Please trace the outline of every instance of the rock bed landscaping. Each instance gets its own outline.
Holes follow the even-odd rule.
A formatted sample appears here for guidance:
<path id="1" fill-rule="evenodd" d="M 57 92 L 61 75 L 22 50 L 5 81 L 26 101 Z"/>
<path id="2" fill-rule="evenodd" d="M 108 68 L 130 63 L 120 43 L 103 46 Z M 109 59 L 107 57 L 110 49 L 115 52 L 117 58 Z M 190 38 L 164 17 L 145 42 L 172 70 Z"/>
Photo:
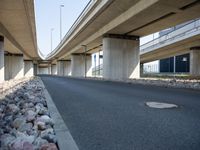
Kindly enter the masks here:
<path id="1" fill-rule="evenodd" d="M 0 150 L 58 150 L 57 144 L 55 133 L 53 128 L 54 122 L 50 117 L 48 110 L 46 101 L 44 95 L 44 90 L 38 78 L 24 78 L 20 80 L 13 80 L 5 82 L 0 85 L 1 86 L 0 90 L 1 94 L 0 99 Z"/>

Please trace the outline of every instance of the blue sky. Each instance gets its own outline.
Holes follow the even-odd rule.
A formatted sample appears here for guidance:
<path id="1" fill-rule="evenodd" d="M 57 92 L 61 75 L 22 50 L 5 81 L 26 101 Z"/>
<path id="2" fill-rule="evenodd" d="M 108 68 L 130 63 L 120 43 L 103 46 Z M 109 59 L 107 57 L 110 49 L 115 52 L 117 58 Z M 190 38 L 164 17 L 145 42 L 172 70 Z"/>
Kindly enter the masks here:
<path id="1" fill-rule="evenodd" d="M 53 35 L 52 46 L 53 44 L 53 49 L 57 46 L 60 41 L 60 5 L 65 5 L 62 9 L 62 36 L 64 36 L 69 29 L 80 14 L 85 7 L 89 1 L 90 0 L 35 0 L 35 7 L 36 19 L 37 37 L 37 41 L 39 49 L 45 54 L 47 54 L 52 51 L 51 50 L 51 28 L 54 28 Z"/>

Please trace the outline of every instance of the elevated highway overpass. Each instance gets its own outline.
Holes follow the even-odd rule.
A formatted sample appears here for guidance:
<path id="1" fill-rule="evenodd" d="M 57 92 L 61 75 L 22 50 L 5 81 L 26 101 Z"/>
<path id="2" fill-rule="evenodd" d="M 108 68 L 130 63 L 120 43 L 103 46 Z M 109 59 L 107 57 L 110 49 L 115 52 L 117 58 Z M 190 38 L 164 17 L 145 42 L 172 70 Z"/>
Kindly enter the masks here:
<path id="1" fill-rule="evenodd" d="M 153 61 L 180 55 L 190 53 L 190 65 L 191 63 L 190 70 L 190 74 L 193 75 L 198 75 L 200 71 L 199 68 L 200 60 L 198 55 L 200 55 L 198 51 L 200 50 L 200 19 L 196 19 L 191 22 L 189 22 L 180 28 L 177 29 L 170 32 L 151 41 L 147 43 L 140 46 L 140 60 L 141 64 Z"/>
<path id="2" fill-rule="evenodd" d="M 72 76 L 84 76 L 84 71 L 87 71 L 87 75 L 91 75 L 91 70 L 90 65 L 86 65 L 84 63 L 85 55 L 85 47 L 87 46 L 86 53 L 87 51 L 87 63 L 90 64 L 91 59 L 89 55 L 102 48 L 104 55 L 103 59 L 104 63 L 103 69 L 104 69 L 103 77 L 109 79 L 114 79 L 139 78 L 139 37 L 147 35 L 161 30 L 199 17 L 198 9 L 200 8 L 199 1 L 189 1 L 191 0 L 183 1 L 173 1 L 153 0 L 149 1 L 143 0 L 138 1 L 128 0 L 123 1 L 117 0 L 114 1 L 110 0 L 103 0 L 101 1 L 92 1 L 90 5 L 86 9 L 78 19 L 66 35 L 63 40 L 54 51 L 47 56 L 47 60 L 55 59 L 54 63 L 57 64 L 58 70 L 62 70 L 61 72 L 65 72 L 58 66 L 63 66 L 68 59 L 69 68 L 70 66 Z M 71 65 L 69 62 L 71 59 Z M 87 69 L 83 67 L 87 66 Z"/>
<path id="3" fill-rule="evenodd" d="M 139 78 L 140 74 L 139 37 L 144 36 L 181 23 L 200 17 L 199 11 L 200 7 L 200 2 L 197 0 L 167 0 L 169 1 L 161 0 L 91 0 L 88 5 L 65 36 L 56 49 L 45 58 L 48 62 L 46 66 L 42 65 L 44 67 L 49 66 L 51 73 L 56 72 L 60 75 L 70 75 L 78 77 L 86 75 L 91 76 L 91 54 L 102 48 L 104 53 L 103 62 L 104 60 L 104 71 L 103 78 L 121 80 L 129 78 Z M 38 62 L 42 56 L 37 48 L 35 28 L 34 5 L 33 0 L 1 0 L 1 16 L 0 20 L 2 25 L 0 29 L 1 35 L 1 68 L 4 68 L 4 63 L 9 64 L 2 60 L 5 56 L 3 50 L 8 51 L 13 57 L 18 56 L 24 56 L 21 60 L 25 59 Z M 6 69 L 1 69 L 0 76 L 5 76 Z M 29 66 L 34 70 L 31 63 Z M 23 63 L 19 63 L 21 67 Z M 49 64 L 54 64 L 54 68 L 53 66 Z"/>
<path id="4" fill-rule="evenodd" d="M 32 0 L 1 0 L 0 3 L 0 80 L 15 78 L 19 78 L 23 76 L 28 76 L 33 75 L 33 61 L 36 61 L 40 59 L 37 50 L 36 36 L 35 19 L 34 8 L 34 4 Z"/>

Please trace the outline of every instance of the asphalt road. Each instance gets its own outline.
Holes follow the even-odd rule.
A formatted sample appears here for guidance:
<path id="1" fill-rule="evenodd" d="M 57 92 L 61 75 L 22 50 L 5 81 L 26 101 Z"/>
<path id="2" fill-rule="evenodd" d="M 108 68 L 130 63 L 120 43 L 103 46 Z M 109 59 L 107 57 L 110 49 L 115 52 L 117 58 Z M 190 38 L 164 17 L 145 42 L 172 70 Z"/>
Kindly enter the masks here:
<path id="1" fill-rule="evenodd" d="M 80 150 L 200 150 L 200 92 L 196 91 L 179 89 L 164 88 L 153 86 L 149 86 L 101 81 L 94 81 L 51 76 L 41 76 L 44 83 L 51 96 L 64 120 L 78 146 Z M 167 102 L 177 104 L 180 108 L 172 109 L 157 109 L 149 108 L 144 103 L 148 101 Z"/>

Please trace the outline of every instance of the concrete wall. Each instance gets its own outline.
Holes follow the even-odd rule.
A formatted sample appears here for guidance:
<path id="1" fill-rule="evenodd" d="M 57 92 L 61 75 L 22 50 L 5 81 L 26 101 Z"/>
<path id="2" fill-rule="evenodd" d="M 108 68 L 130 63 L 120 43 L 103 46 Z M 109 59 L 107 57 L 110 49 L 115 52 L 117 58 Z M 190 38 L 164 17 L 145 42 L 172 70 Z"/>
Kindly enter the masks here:
<path id="1" fill-rule="evenodd" d="M 107 79 L 116 80 L 125 80 L 129 78 L 139 78 L 140 76 L 140 65 L 139 46 L 139 41 L 137 40 L 130 40 L 126 39 L 112 38 L 107 37 L 103 39 L 103 55 L 104 53 L 103 60 L 103 77 Z"/>
<path id="2" fill-rule="evenodd" d="M 18 55 L 6 55 L 5 58 L 5 80 L 14 79 L 22 78 L 24 75 L 24 64 L 23 57 L 22 55 L 16 56 Z"/>
<path id="3" fill-rule="evenodd" d="M 33 65 L 33 61 L 29 60 L 24 60 L 24 75 L 25 77 L 29 77 L 34 76 L 34 70 Z"/>
<path id="4" fill-rule="evenodd" d="M 71 73 L 73 77 L 84 77 L 85 75 L 85 56 L 81 54 L 80 55 L 76 54 L 73 54 L 71 57 Z M 91 55 L 87 55 L 86 58 L 86 63 L 87 67 L 86 72 L 86 76 L 88 77 L 92 76 L 92 62 Z"/>
<path id="5" fill-rule="evenodd" d="M 190 74 L 194 76 L 200 76 L 200 49 L 196 50 L 191 50 L 190 55 Z"/>

